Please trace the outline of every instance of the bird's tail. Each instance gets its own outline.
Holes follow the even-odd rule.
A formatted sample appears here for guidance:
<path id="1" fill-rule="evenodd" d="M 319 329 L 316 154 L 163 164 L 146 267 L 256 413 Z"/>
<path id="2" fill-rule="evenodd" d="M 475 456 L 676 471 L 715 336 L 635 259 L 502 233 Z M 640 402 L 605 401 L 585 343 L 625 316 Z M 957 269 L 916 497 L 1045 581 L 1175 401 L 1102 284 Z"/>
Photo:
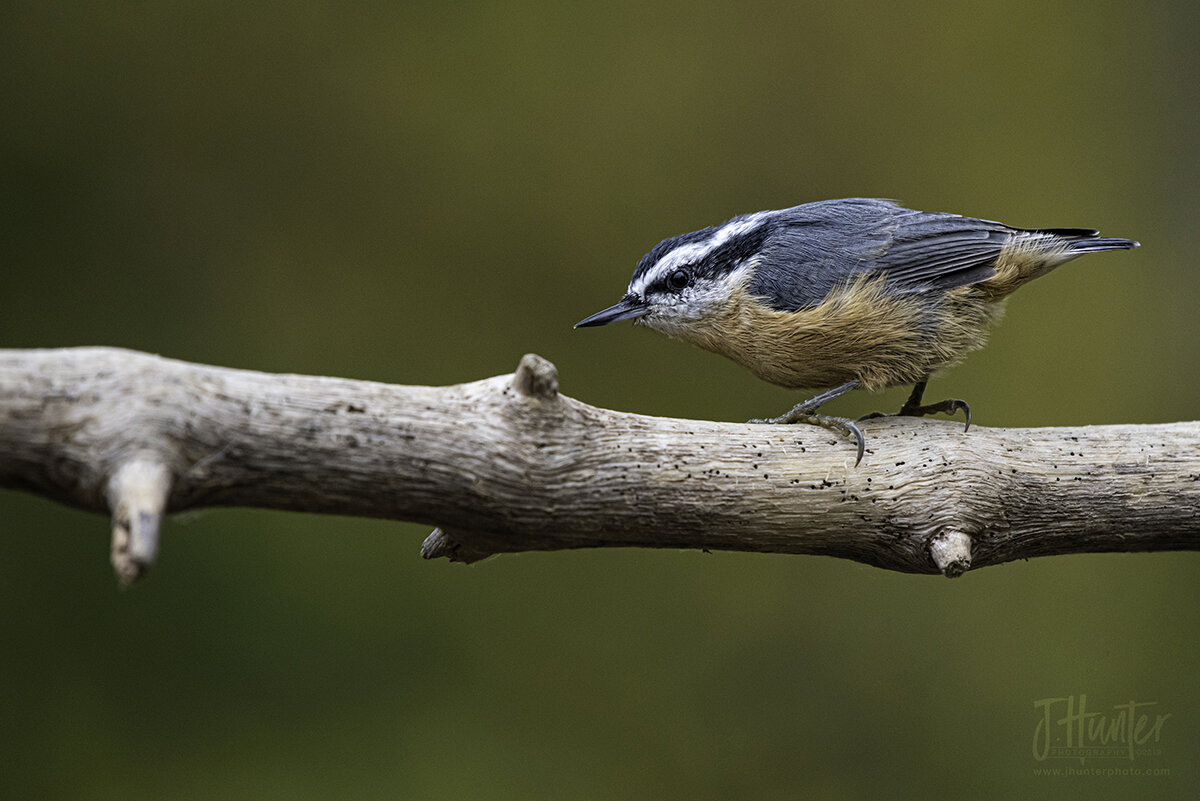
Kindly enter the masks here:
<path id="1" fill-rule="evenodd" d="M 1085 254 L 1114 250 L 1131 249 L 1139 246 L 1138 242 L 1129 239 L 1100 237 L 1098 230 L 1079 228 L 1053 228 L 1049 229 L 1026 229 L 1021 232 L 1024 236 L 1016 237 L 1010 251 L 995 262 L 995 276 L 979 285 L 995 300 L 1005 297 L 1025 283 L 1048 273 L 1060 265 Z"/>

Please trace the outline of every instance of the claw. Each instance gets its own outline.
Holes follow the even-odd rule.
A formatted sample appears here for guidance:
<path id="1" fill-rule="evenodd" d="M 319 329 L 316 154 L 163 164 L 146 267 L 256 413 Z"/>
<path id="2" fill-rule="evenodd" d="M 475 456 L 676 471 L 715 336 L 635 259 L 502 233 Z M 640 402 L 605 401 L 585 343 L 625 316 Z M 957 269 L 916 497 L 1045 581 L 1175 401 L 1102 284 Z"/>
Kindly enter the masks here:
<path id="1" fill-rule="evenodd" d="M 964 433 L 970 430 L 969 429 L 971 424 L 971 413 L 969 405 L 965 401 L 959 400 L 955 400 L 955 411 L 961 409 L 965 415 Z"/>
<path id="2" fill-rule="evenodd" d="M 865 437 L 856 423 L 847 419 L 842 420 L 845 432 L 851 434 L 856 438 L 857 449 L 855 467 L 858 467 L 865 453 Z"/>

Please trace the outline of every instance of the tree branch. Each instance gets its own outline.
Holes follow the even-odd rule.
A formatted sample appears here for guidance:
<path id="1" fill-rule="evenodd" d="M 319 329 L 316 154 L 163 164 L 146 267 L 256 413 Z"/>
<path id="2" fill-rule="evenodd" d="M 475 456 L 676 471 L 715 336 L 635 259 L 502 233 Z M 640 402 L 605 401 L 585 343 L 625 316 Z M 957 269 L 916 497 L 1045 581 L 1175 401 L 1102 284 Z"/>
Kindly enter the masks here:
<path id="1" fill-rule="evenodd" d="M 957 575 L 970 568 L 1049 554 L 1200 549 L 1200 423 L 963 431 L 960 423 L 892 418 L 866 421 L 867 458 L 855 469 L 853 444 L 811 425 L 769 426 L 658 418 L 600 409 L 559 394 L 553 365 L 527 354 L 515 374 L 449 387 L 398 386 L 336 378 L 272 374 L 200 365 L 114 348 L 0 351 L 0 483 L 113 517 L 113 563 L 122 582 L 134 581 L 155 559 L 161 515 L 204 506 L 245 506 L 416 521 L 438 526 L 422 547 L 422 555 L 471 562 L 499 552 L 618 546 L 717 549 L 830 555 L 906 572 Z"/>

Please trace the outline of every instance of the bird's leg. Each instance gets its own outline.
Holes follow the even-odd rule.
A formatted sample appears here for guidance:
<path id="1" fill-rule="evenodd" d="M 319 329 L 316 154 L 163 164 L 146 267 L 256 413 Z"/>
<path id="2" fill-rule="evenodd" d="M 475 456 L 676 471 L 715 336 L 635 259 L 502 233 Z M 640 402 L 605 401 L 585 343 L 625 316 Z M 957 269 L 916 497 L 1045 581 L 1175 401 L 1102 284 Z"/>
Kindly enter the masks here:
<path id="1" fill-rule="evenodd" d="M 859 383 L 855 379 L 846 383 L 822 393 L 796 405 L 789 411 L 779 417 L 762 419 L 754 419 L 747 422 L 751 423 L 774 424 L 788 424 L 800 421 L 802 416 L 810 416 L 823 404 L 859 387 Z"/>
<path id="2" fill-rule="evenodd" d="M 856 466 L 860 463 L 865 451 L 865 440 L 861 431 L 854 421 L 847 418 L 815 414 L 816 410 L 823 404 L 859 387 L 857 380 L 852 380 L 798 404 L 789 411 L 779 417 L 762 419 L 751 419 L 748 423 L 765 424 L 781 424 L 806 423 L 841 432 L 845 435 L 854 437 L 857 444 Z"/>
<path id="3" fill-rule="evenodd" d="M 966 419 L 964 431 L 969 430 L 971 419 L 970 407 L 966 402 L 960 399 L 948 399 L 932 404 L 922 405 L 921 401 L 927 383 L 927 379 L 916 383 L 911 394 L 899 411 L 895 416 L 921 416 L 937 413 L 945 413 L 953 415 L 960 410 L 964 412 Z M 885 416 L 890 416 L 878 412 L 874 412 L 859 419 L 862 420 Z"/>

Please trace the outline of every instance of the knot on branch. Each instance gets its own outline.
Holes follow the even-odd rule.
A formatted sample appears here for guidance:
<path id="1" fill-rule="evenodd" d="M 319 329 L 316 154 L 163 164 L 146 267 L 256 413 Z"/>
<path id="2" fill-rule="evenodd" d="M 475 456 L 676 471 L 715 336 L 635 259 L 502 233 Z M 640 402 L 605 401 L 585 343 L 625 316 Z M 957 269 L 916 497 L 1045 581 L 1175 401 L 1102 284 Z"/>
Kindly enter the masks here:
<path id="1" fill-rule="evenodd" d="M 557 371 L 554 365 L 544 358 L 532 353 L 527 353 L 521 359 L 514 376 L 512 385 L 515 391 L 523 396 L 545 400 L 554 399 L 558 393 L 558 384 Z"/>
<path id="2" fill-rule="evenodd" d="M 953 530 L 936 535 L 929 544 L 930 555 L 938 569 L 948 578 L 955 578 L 960 576 L 971 567 L 971 540 L 969 536 L 961 531 Z"/>
<path id="3" fill-rule="evenodd" d="M 107 494 L 113 522 L 111 560 L 120 585 L 127 587 L 137 581 L 155 561 L 162 518 L 171 486 L 171 475 L 165 464 L 155 456 L 143 454 L 132 457 L 116 469 L 109 481 Z"/>

